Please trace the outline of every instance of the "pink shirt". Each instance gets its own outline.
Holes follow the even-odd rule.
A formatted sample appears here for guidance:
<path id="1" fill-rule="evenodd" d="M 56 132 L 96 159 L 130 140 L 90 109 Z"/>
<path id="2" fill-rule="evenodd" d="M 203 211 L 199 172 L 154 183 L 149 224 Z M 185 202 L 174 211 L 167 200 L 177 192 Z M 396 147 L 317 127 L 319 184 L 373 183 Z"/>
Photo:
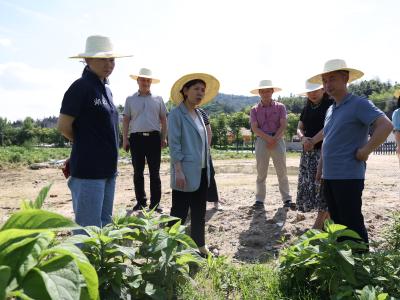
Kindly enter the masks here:
<path id="1" fill-rule="evenodd" d="M 284 104 L 274 101 L 273 100 L 270 106 L 264 106 L 261 102 L 257 105 L 252 108 L 250 112 L 250 123 L 257 122 L 260 129 L 265 133 L 271 134 L 276 132 L 280 126 L 280 119 L 287 119 L 287 114 L 286 109 Z"/>

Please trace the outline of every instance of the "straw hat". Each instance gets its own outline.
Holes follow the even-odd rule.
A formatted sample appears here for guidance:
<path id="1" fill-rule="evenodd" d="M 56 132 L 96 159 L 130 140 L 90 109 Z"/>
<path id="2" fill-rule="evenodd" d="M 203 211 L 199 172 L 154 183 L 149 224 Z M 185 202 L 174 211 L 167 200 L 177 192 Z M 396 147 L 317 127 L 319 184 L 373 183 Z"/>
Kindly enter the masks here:
<path id="1" fill-rule="evenodd" d="M 273 88 L 274 90 L 274 92 L 278 92 L 282 90 L 282 89 L 273 85 L 271 80 L 261 80 L 258 87 L 250 91 L 250 93 L 257 95 L 259 95 L 259 90 L 262 89 Z"/>
<path id="2" fill-rule="evenodd" d="M 209 102 L 214 99 L 217 95 L 219 90 L 220 84 L 218 80 L 213 76 L 209 74 L 203 73 L 192 73 L 183 76 L 176 81 L 172 87 L 170 97 L 171 101 L 177 105 L 184 100 L 182 93 L 180 92 L 186 83 L 192 80 L 198 79 L 203 80 L 206 84 L 205 94 L 200 104 L 203 105 Z"/>
<path id="3" fill-rule="evenodd" d="M 349 78 L 348 83 L 360 78 L 365 74 L 361 71 L 356 69 L 350 68 L 348 68 L 345 61 L 341 59 L 331 59 L 333 60 L 329 60 L 325 63 L 323 71 L 317 75 L 314 76 L 307 80 L 312 83 L 322 83 L 322 75 L 328 73 L 336 71 L 344 70 L 349 72 Z"/>
<path id="4" fill-rule="evenodd" d="M 308 81 L 306 81 L 305 84 L 305 88 L 302 92 L 298 93 L 298 95 L 303 96 L 307 96 L 307 93 L 315 91 L 323 88 L 322 84 L 316 83 L 318 84 L 312 83 L 311 83 Z"/>
<path id="5" fill-rule="evenodd" d="M 399 98 L 400 96 L 400 89 L 396 89 L 398 90 L 395 90 L 394 95 L 395 98 Z"/>
<path id="6" fill-rule="evenodd" d="M 75 56 L 71 56 L 70 58 L 114 58 L 129 57 L 133 55 L 125 55 L 118 53 L 114 52 L 113 45 L 109 37 L 97 35 L 87 37 L 86 44 L 85 52 L 79 54 Z"/>
<path id="7" fill-rule="evenodd" d="M 129 75 L 132 79 L 137 80 L 139 77 L 152 79 L 152 83 L 154 83 L 155 84 L 160 82 L 160 80 L 152 77 L 152 71 L 150 69 L 144 68 L 142 68 L 138 71 L 140 72 L 136 75 Z"/>

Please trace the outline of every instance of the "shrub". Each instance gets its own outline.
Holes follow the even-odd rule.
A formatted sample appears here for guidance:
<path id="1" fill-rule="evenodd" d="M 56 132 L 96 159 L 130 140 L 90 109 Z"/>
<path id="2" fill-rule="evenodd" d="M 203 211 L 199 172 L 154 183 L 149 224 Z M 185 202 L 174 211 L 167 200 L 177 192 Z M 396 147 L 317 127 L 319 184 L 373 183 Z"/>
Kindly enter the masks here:
<path id="1" fill-rule="evenodd" d="M 50 187 L 46 187 L 34 202 L 24 202 L 22 210 L 11 215 L 0 230 L 0 299 L 18 298 L 25 299 L 89 299 L 98 300 L 98 284 L 96 272 L 82 252 L 76 246 L 60 243 L 55 238 L 55 231 L 78 227 L 75 223 L 61 215 L 39 209 Z"/>
<path id="2" fill-rule="evenodd" d="M 191 238 L 184 233 L 185 228 L 178 223 L 171 227 L 160 228 L 161 225 L 177 219 L 167 216 L 154 217 L 152 212 L 148 213 L 144 212 L 144 217 L 128 216 L 114 218 L 113 223 L 102 228 L 92 227 L 83 228 L 88 235 L 77 235 L 70 238 L 67 242 L 80 244 L 83 250 L 98 273 L 100 294 L 103 299 L 144 299 L 148 298 L 157 299 L 172 299 L 175 293 L 176 285 L 189 279 L 189 263 L 197 263 L 202 260 L 193 250 L 197 247 Z"/>

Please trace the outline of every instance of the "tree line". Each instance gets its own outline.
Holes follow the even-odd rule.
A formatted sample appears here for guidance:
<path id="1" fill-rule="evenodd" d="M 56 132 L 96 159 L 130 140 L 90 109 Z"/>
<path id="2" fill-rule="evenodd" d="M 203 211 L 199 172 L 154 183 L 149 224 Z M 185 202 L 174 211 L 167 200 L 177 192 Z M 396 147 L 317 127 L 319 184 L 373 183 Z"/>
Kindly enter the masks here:
<path id="1" fill-rule="evenodd" d="M 210 123 L 213 130 L 213 136 L 212 143 L 216 148 L 226 149 L 232 145 L 237 148 L 242 147 L 252 147 L 254 140 L 254 134 L 250 132 L 249 114 L 251 107 L 259 101 L 259 97 L 254 97 L 231 95 L 220 93 L 215 100 L 204 107 L 205 111 L 210 115 Z M 47 144 L 59 147 L 65 146 L 68 141 L 59 133 L 55 127 L 57 122 L 57 117 L 52 117 L 41 120 L 33 120 L 30 116 L 21 121 L 11 122 L 5 118 L 0 117 L 0 146 L 20 145 L 18 146 Z M 400 83 L 382 82 L 378 79 L 362 81 L 349 85 L 349 91 L 358 95 L 367 97 L 390 118 L 393 111 L 396 107 L 397 101 L 394 96 L 395 91 L 400 89 Z M 278 101 L 285 104 L 288 114 L 288 125 L 285 136 L 286 140 L 291 140 L 296 133 L 297 125 L 300 114 L 306 102 L 304 97 L 299 97 L 295 95 L 291 95 L 288 97 L 278 97 Z M 166 107 L 170 110 L 173 106 L 169 100 Z M 119 105 L 118 109 L 122 114 L 123 106 Z"/>

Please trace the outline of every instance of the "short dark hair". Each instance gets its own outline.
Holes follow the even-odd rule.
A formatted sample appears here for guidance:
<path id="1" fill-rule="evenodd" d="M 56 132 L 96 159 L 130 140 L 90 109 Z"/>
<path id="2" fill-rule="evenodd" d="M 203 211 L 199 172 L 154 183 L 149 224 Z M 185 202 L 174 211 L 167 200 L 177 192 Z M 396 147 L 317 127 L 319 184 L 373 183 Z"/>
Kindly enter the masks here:
<path id="1" fill-rule="evenodd" d="M 191 80 L 185 83 L 180 91 L 180 92 L 182 95 L 184 99 L 184 101 L 186 100 L 186 96 L 184 95 L 183 91 L 185 88 L 189 88 L 194 85 L 198 83 L 200 83 L 204 85 L 206 88 L 206 82 L 201 79 L 194 79 L 192 80 Z"/>

